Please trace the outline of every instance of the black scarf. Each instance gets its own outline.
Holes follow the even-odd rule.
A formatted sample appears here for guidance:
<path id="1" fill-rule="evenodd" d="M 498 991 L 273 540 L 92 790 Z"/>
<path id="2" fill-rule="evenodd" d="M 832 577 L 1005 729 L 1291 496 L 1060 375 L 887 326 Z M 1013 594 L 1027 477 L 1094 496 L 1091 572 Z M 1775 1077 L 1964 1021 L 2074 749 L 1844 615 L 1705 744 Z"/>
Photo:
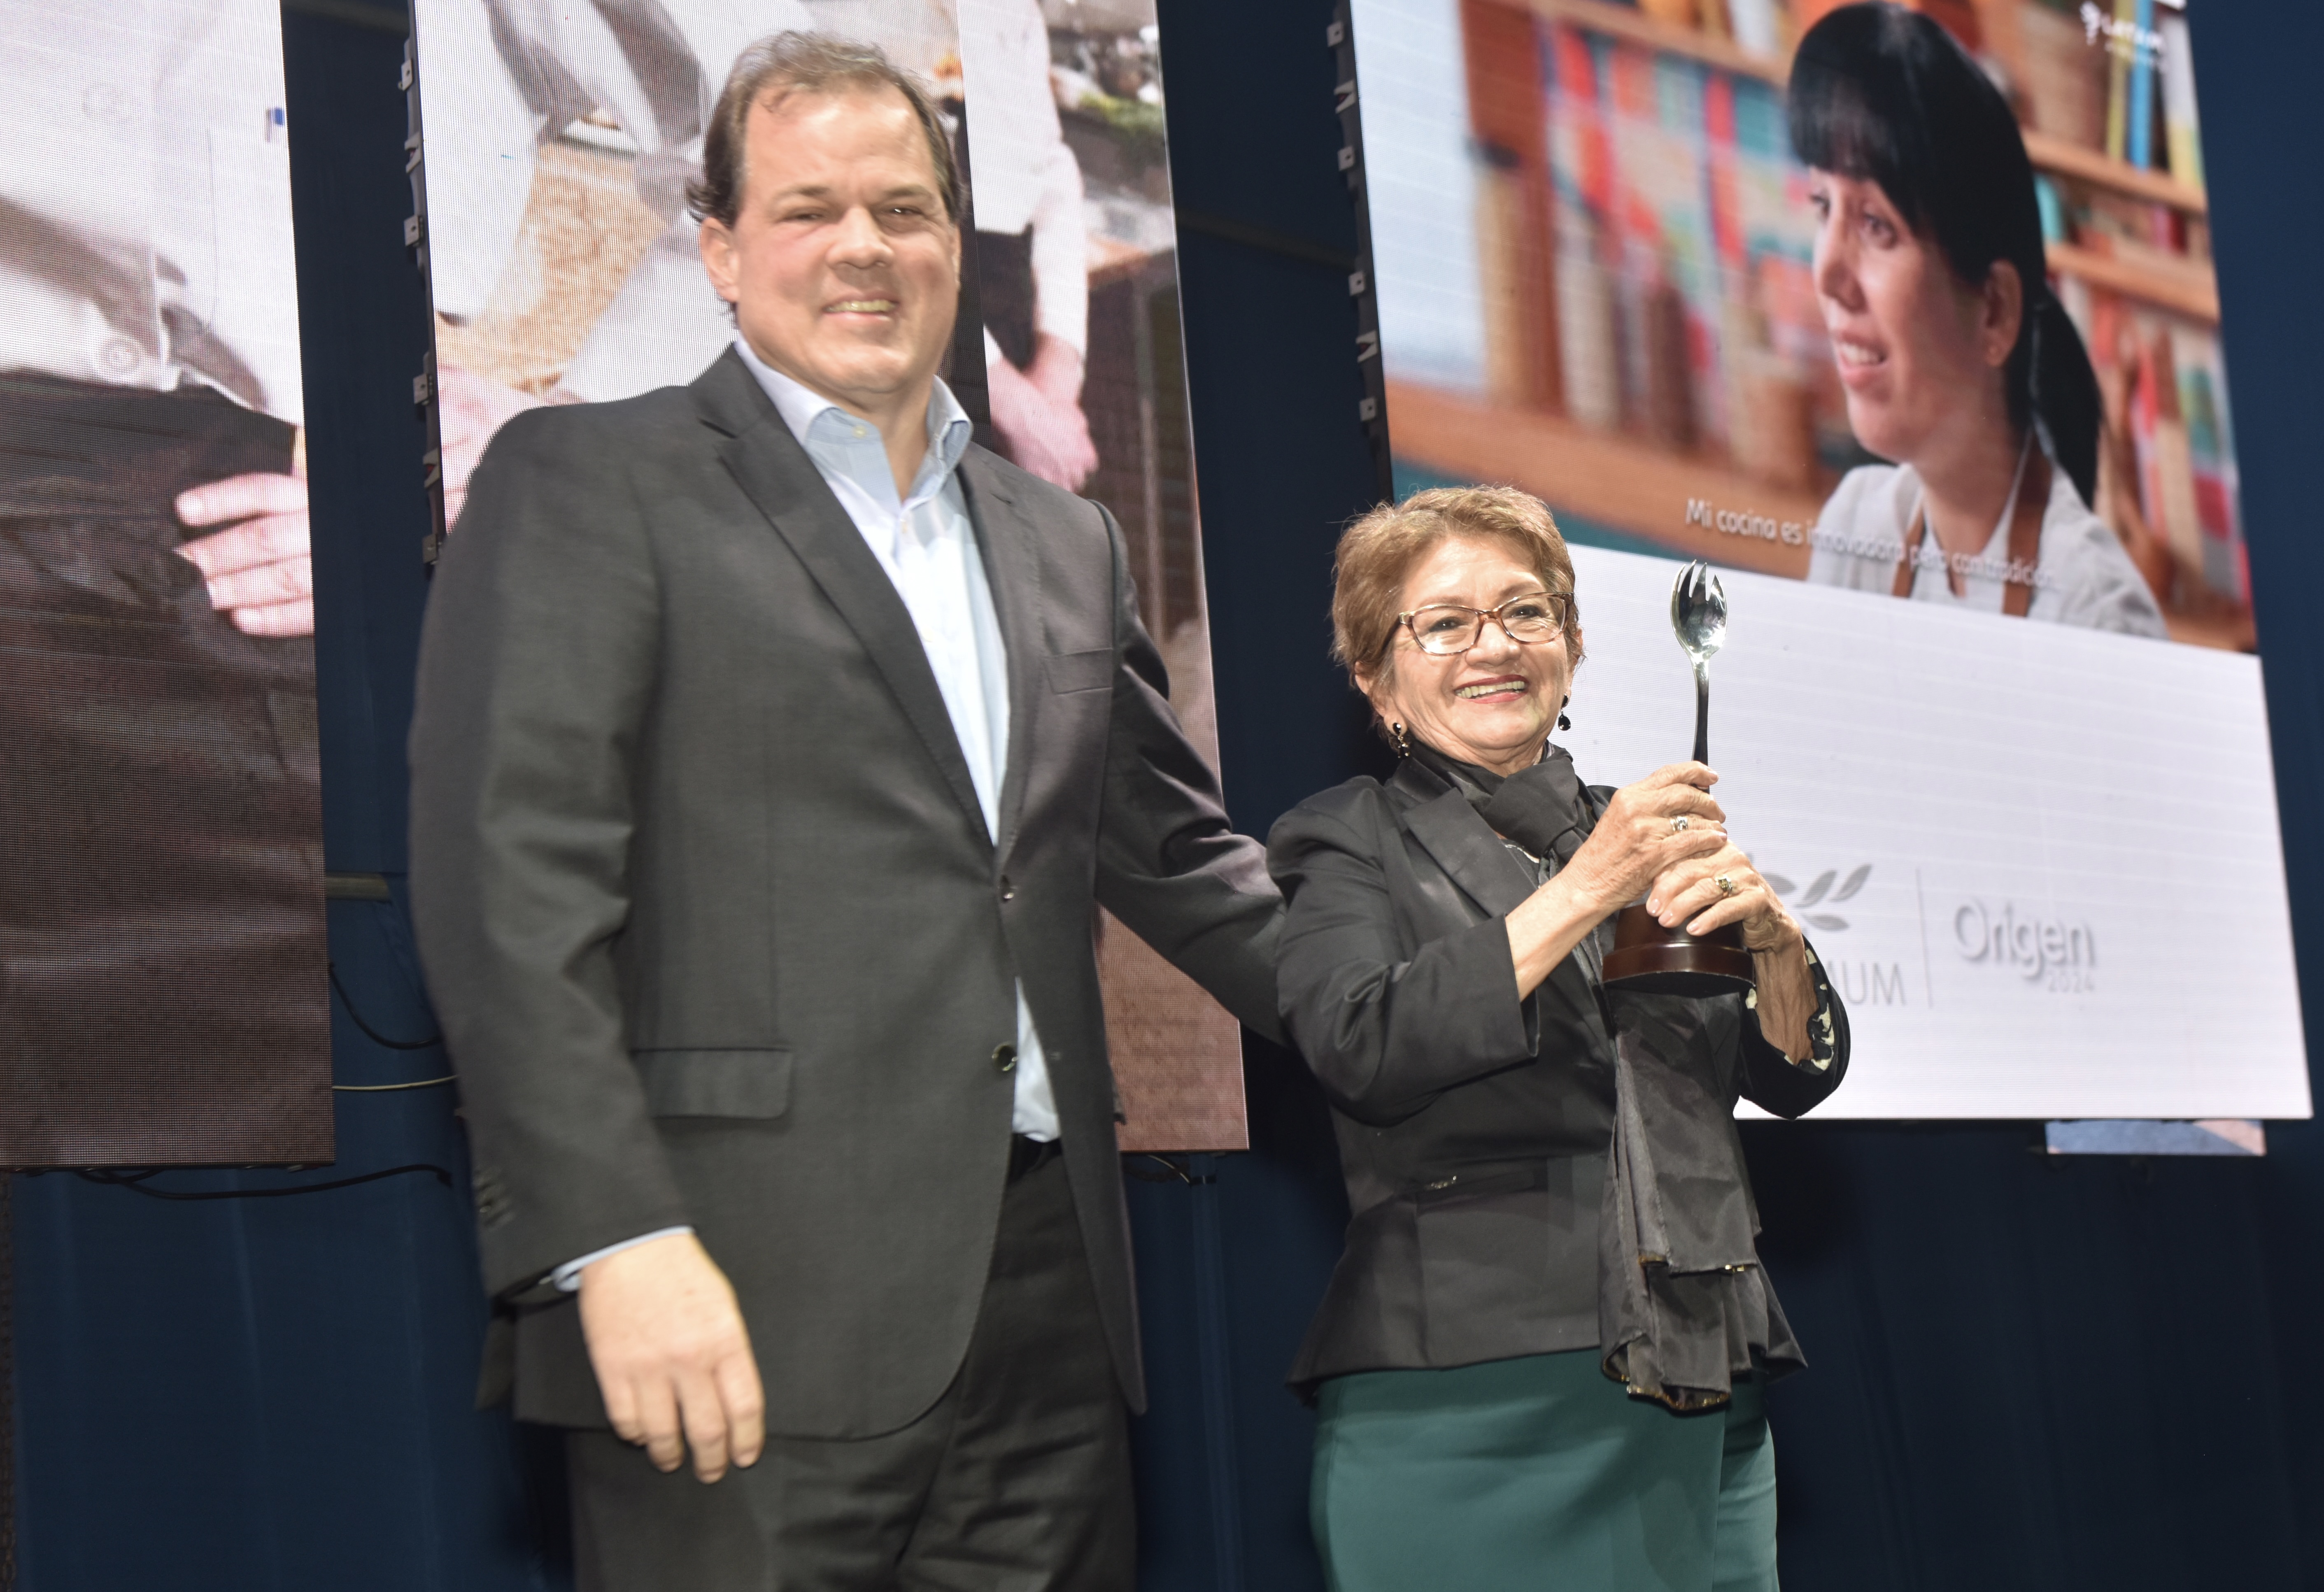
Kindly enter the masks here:
<path id="1" fill-rule="evenodd" d="M 1410 750 L 1414 759 L 1461 790 L 1476 811 L 1497 833 L 1539 858 L 1563 866 L 1588 836 L 1603 804 L 1580 779 L 1565 750 L 1546 744 L 1538 761 L 1516 774 L 1505 777 L 1478 766 L 1456 760 L 1416 740 Z"/>

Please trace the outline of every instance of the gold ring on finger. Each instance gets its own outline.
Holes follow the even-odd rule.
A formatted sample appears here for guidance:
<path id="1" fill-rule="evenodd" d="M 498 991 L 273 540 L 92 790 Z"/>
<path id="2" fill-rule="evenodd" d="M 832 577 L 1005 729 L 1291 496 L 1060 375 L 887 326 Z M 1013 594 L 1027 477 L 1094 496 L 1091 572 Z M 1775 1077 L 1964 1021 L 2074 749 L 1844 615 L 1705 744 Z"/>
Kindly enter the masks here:
<path id="1" fill-rule="evenodd" d="M 1730 897 L 1737 893 L 1738 887 L 1730 874 L 1722 873 L 1715 877 L 1714 882 L 1723 897 Z"/>

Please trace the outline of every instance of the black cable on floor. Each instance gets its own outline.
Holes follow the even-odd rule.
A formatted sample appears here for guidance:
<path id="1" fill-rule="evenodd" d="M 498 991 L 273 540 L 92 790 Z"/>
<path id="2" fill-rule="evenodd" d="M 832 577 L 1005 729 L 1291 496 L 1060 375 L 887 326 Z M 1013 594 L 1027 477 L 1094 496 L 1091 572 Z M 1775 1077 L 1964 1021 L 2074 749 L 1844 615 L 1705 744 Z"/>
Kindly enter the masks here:
<path id="1" fill-rule="evenodd" d="M 424 1040 L 406 1042 L 388 1038 L 374 1028 L 362 1017 L 337 975 L 335 963 L 326 962 L 331 987 L 350 1018 L 365 1036 L 385 1048 L 405 1051 L 422 1050 L 440 1044 L 443 1037 L 441 1033 Z"/>
<path id="2" fill-rule="evenodd" d="M 168 1201 L 195 1201 L 249 1198 L 285 1197 L 318 1192 L 360 1185 L 406 1173 L 429 1173 L 448 1190 L 455 1185 L 449 1170 L 432 1164 L 410 1164 L 347 1178 L 278 1188 L 196 1192 L 178 1192 L 145 1187 L 145 1181 L 157 1174 L 153 1171 L 128 1173 L 105 1169 L 85 1169 L 75 1172 L 83 1180 L 106 1186 L 121 1187 L 147 1197 Z M 5 1583 L 0 1583 L 0 1592 L 5 1592 Z"/>

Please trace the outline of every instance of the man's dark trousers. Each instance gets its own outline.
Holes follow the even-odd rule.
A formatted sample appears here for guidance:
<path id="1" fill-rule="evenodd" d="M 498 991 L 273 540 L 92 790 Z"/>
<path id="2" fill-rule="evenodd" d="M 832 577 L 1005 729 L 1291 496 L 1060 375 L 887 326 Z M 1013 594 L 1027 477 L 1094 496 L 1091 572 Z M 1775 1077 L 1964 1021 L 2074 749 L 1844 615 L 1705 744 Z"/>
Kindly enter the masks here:
<path id="1" fill-rule="evenodd" d="M 1130 1587 L 1134 1578 L 1134 1507 L 1129 1490 L 1127 1416 L 1095 1308 L 1062 1162 L 1053 1160 L 1010 1184 L 978 1322 L 958 1376 L 932 1409 L 897 1432 L 860 1440 L 772 1439 L 759 1463 L 706 1488 L 686 1470 L 665 1476 L 610 1432 L 576 1432 L 569 1437 L 580 1592 L 665 1592 L 671 1588 L 899 1587 L 899 1592 L 1039 1592 Z"/>

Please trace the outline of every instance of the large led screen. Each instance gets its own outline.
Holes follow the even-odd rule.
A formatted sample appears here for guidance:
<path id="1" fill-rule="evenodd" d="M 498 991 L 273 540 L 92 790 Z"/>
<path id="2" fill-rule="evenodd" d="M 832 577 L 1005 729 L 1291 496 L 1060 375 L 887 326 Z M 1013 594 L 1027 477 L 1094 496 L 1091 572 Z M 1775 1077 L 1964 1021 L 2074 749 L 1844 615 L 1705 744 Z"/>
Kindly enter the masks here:
<path id="1" fill-rule="evenodd" d="M 273 0 L 124 0 L 97 5 L 0 0 L 0 1166 L 327 1162 L 332 1135 L 321 824 L 301 391 L 280 14 Z"/>
<path id="2" fill-rule="evenodd" d="M 2153 0 L 1926 0 L 1917 12 L 1785 0 L 1354 0 L 1351 29 L 1388 437 L 1397 486 L 1509 482 L 1550 502 L 1574 551 L 1586 646 L 1564 740 L 1586 778 L 1618 785 L 1689 751 L 1694 693 L 1666 616 L 1675 559 L 1722 566 L 1733 621 L 1711 671 L 1711 753 L 1734 832 L 1799 916 L 1851 1003 L 1859 1063 L 1826 1116 L 2057 1118 L 2300 1118 L 2310 1109 L 2246 560 L 2186 10 Z"/>
<path id="3" fill-rule="evenodd" d="M 698 167 L 702 130 L 733 62 L 752 41 L 783 30 L 815 30 L 876 44 L 930 87 L 947 115 L 968 176 L 973 212 L 960 329 L 945 375 L 987 444 L 1042 477 L 1104 503 L 1125 529 L 1145 622 L 1166 654 L 1177 714 L 1215 761 L 1215 721 L 1184 376 L 1157 32 L 1151 0 L 614 0 L 558 7 L 519 0 L 416 0 L 416 43 L 447 520 L 455 538 L 467 474 L 496 427 L 522 408 L 547 402 L 606 400 L 692 380 L 728 347 L 735 330 L 704 274 L 683 189 Z M 1096 927 L 1125 1149 L 1231 1149 L 1245 1145 L 1238 1026 L 1210 998 L 1110 917 Z"/>

